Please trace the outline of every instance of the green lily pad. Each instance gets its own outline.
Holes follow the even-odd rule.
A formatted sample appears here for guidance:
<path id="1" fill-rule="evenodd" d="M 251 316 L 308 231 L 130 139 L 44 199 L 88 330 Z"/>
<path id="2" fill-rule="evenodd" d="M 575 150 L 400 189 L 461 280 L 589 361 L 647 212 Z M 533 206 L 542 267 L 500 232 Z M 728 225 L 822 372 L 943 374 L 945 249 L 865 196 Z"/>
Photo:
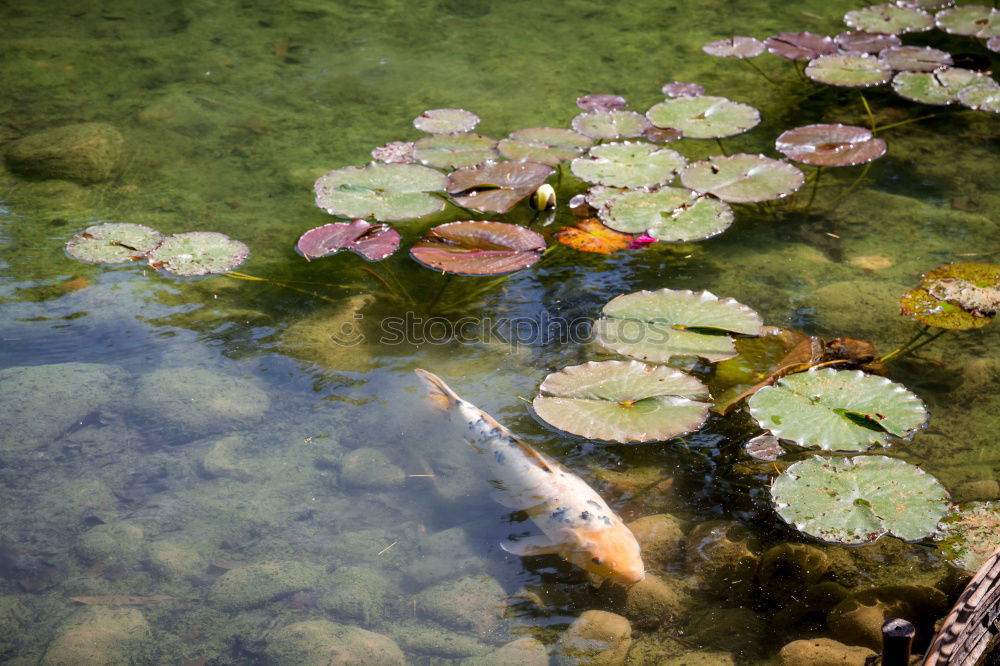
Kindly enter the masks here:
<path id="1" fill-rule="evenodd" d="M 500 155 L 496 150 L 497 143 L 495 139 L 474 134 L 441 134 L 423 138 L 414 144 L 414 156 L 416 160 L 431 166 L 441 168 L 456 168 L 476 165 L 496 158 Z"/>
<path id="2" fill-rule="evenodd" d="M 71 256 L 79 260 L 91 263 L 126 263 L 142 259 L 163 240 L 163 235 L 156 230 L 143 225 L 128 223 L 103 223 L 88 227 L 84 232 L 75 235 L 67 242 L 66 249 Z"/>
<path id="3" fill-rule="evenodd" d="M 839 459 L 814 456 L 790 466 L 774 480 L 770 491 L 777 513 L 788 523 L 802 532 L 831 543 L 856 544 L 871 543 L 887 533 L 907 541 L 919 540 L 933 533 L 938 521 L 948 508 L 948 494 L 939 481 L 919 468 L 904 461 L 884 456 L 861 456 Z"/>
<path id="4" fill-rule="evenodd" d="M 646 233 L 656 240 L 674 242 L 701 240 L 717 235 L 730 226 L 734 216 L 731 208 L 723 202 L 707 196 L 698 196 L 686 189 L 665 187 L 658 190 L 648 191 L 639 190 L 627 192 L 609 202 L 608 206 L 599 209 L 599 216 L 610 228 L 628 233 Z"/>
<path id="5" fill-rule="evenodd" d="M 904 294 L 901 300 L 901 312 L 927 325 L 954 330 L 965 330 L 987 326 L 1000 308 L 1000 265 L 979 263 L 957 263 L 943 265 L 923 275 L 919 287 Z"/>
<path id="6" fill-rule="evenodd" d="M 902 6 L 925 10 L 935 10 L 944 8 L 953 5 L 956 0 L 897 0 L 897 4 Z"/>
<path id="7" fill-rule="evenodd" d="M 782 198 L 798 190 L 804 182 L 804 175 L 799 169 L 788 163 L 758 155 L 740 153 L 729 156 L 716 156 L 689 165 L 680 174 L 681 182 L 687 187 L 698 192 L 711 194 L 724 201 L 742 203 L 763 201 Z"/>
<path id="8" fill-rule="evenodd" d="M 906 99 L 931 105 L 947 105 L 957 101 L 959 93 L 965 88 L 976 85 L 997 85 L 991 78 L 979 72 L 960 68 L 948 67 L 931 72 L 900 72 L 893 78 L 892 85 L 895 92 Z"/>
<path id="9" fill-rule="evenodd" d="M 1000 545 L 1000 502 L 971 502 L 952 508 L 938 525 L 938 533 L 933 536 L 945 558 L 957 566 L 971 573 L 977 572 L 986 561 Z"/>
<path id="10" fill-rule="evenodd" d="M 573 118 L 571 125 L 575 131 L 597 140 L 609 140 L 641 136 L 649 126 L 647 119 L 639 113 L 617 109 L 602 111 L 593 111 L 581 114 Z"/>
<path id="11" fill-rule="evenodd" d="M 708 416 L 707 388 L 697 379 L 678 370 L 664 366 L 654 366 L 634 361 L 602 361 L 568 367 L 548 375 L 539 387 L 540 395 L 534 398 L 532 405 L 537 417 L 556 428 L 587 438 L 624 443 L 633 442 L 662 441 L 697 429 Z"/>
<path id="12" fill-rule="evenodd" d="M 590 188 L 585 196 L 588 205 L 598 211 L 608 206 L 613 200 L 629 191 L 627 188 L 619 188 L 600 185 L 597 185 Z"/>
<path id="13" fill-rule="evenodd" d="M 592 138 L 568 129 L 543 127 L 522 129 L 511 133 L 509 137 L 498 144 L 498 149 L 501 154 L 511 160 L 529 161 L 554 166 L 578 156 L 593 145 Z"/>
<path id="14" fill-rule="evenodd" d="M 762 323 L 760 316 L 750 308 L 730 298 L 721 299 L 706 291 L 695 292 L 684 290 L 661 289 L 657 291 L 643 291 L 617 296 L 602 308 L 602 317 L 594 323 L 595 340 L 602 346 L 614 352 L 649 362 L 664 363 L 674 356 L 698 356 L 713 362 L 736 356 L 736 351 L 729 333 L 756 335 L 761 331 Z"/>
<path id="15" fill-rule="evenodd" d="M 673 180 L 678 170 L 686 164 L 685 158 L 677 151 L 644 142 L 626 142 L 601 144 L 591 148 L 587 155 L 573 160 L 571 164 L 571 172 L 583 181 L 617 187 L 633 188 L 659 185 Z"/>
<path id="16" fill-rule="evenodd" d="M 148 261 L 151 267 L 182 276 L 195 276 L 224 273 L 243 263 L 249 254 L 249 248 L 243 243 L 218 232 L 188 232 L 165 237 L 161 243 L 148 254 Z"/>
<path id="17" fill-rule="evenodd" d="M 730 38 L 712 41 L 707 43 L 702 46 L 702 50 L 709 55 L 720 57 L 751 58 L 761 54 L 765 49 L 765 44 L 756 38 L 745 36 L 734 36 Z"/>
<path id="18" fill-rule="evenodd" d="M 656 104 L 647 111 L 647 118 L 656 127 L 677 129 L 682 132 L 685 138 L 720 138 L 743 133 L 760 123 L 760 112 L 752 106 L 735 102 L 723 97 L 701 95 L 692 97 L 679 97 Z"/>
<path id="19" fill-rule="evenodd" d="M 967 5 L 940 11 L 935 17 L 935 21 L 938 28 L 952 34 L 966 35 L 982 38 L 990 38 L 1000 35 L 1000 13 L 994 8 L 978 5 Z"/>
<path id="20" fill-rule="evenodd" d="M 929 47 L 907 46 L 898 46 L 885 49 L 878 56 L 895 71 L 906 71 L 929 72 L 942 67 L 947 67 L 953 64 L 951 55 L 944 51 Z"/>
<path id="21" fill-rule="evenodd" d="M 446 176 L 437 171 L 419 165 L 372 163 L 364 167 L 347 167 L 328 172 L 315 182 L 316 205 L 331 214 L 354 218 L 373 218 L 380 221 L 400 220 L 420 217 L 441 210 L 445 204 L 443 200 L 429 193 L 444 190 L 447 183 Z"/>
<path id="22" fill-rule="evenodd" d="M 966 87 L 959 91 L 958 96 L 959 102 L 966 106 L 975 110 L 985 111 L 995 113 L 1000 113 L 1000 86 L 993 84 L 984 84 Z"/>
<path id="23" fill-rule="evenodd" d="M 934 17 L 926 12 L 919 9 L 892 4 L 881 4 L 847 12 L 844 17 L 845 24 L 852 28 L 870 33 L 897 34 L 927 30 L 934 27 Z"/>
<path id="24" fill-rule="evenodd" d="M 412 121 L 416 128 L 422 131 L 434 134 L 442 134 L 459 133 L 471 131 L 479 122 L 480 118 L 475 114 L 464 109 L 448 108 L 440 108 L 426 111 Z"/>
<path id="25" fill-rule="evenodd" d="M 488 162 L 481 165 L 459 169 L 451 173 L 448 178 L 448 191 L 459 204 L 464 207 L 487 212 L 506 213 L 518 203 L 535 192 L 538 188 L 554 170 L 548 165 L 532 162 Z"/>
<path id="26" fill-rule="evenodd" d="M 868 87 L 887 82 L 893 74 L 890 66 L 878 58 L 864 53 L 848 53 L 846 54 L 834 54 L 821 56 L 811 61 L 803 71 L 808 78 L 829 85 L 849 87 Z"/>
<path id="27" fill-rule="evenodd" d="M 781 438 L 793 441 L 804 447 L 815 447 L 827 450 L 863 451 L 878 445 L 886 445 L 890 436 L 909 437 L 926 422 L 927 412 L 920 399 L 902 386 L 883 377 L 868 375 L 860 371 L 839 371 L 828 367 L 784 376 L 776 384 L 762 388 L 750 398 L 748 404 L 751 414 L 761 426 Z"/>

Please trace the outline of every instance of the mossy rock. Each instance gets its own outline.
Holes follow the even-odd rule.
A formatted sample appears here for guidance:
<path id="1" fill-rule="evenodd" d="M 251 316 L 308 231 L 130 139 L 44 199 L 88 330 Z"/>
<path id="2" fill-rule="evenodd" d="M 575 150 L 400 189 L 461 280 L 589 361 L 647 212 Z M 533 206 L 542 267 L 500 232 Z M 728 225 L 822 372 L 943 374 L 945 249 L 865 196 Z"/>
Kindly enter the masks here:
<path id="1" fill-rule="evenodd" d="M 402 666 L 405 662 L 404 655 L 396 643 L 386 636 L 356 627 L 343 625 L 324 620 L 315 620 L 294 623 L 277 630 L 268 639 L 264 652 L 268 663 L 274 666 Z"/>
<path id="2" fill-rule="evenodd" d="M 511 642 L 488 654 L 465 659 L 460 662 L 460 666 L 506 666 L 514 664 L 521 666 L 548 666 L 550 661 L 546 646 L 540 641 L 534 638 L 526 637 Z"/>
<path id="3" fill-rule="evenodd" d="M 735 653 L 751 653 L 761 644 L 769 629 L 764 620 L 756 613 L 746 608 L 712 608 L 690 621 L 687 629 L 699 645 L 719 649 L 731 650 Z"/>
<path id="4" fill-rule="evenodd" d="M 214 478 L 229 478 L 241 481 L 249 481 L 253 479 L 254 473 L 250 466 L 243 460 L 243 453 L 247 446 L 246 438 L 240 434 L 230 434 L 214 440 L 210 448 L 201 461 L 201 469 L 207 475 Z"/>
<path id="5" fill-rule="evenodd" d="M 326 583 L 330 588 L 319 600 L 320 607 L 338 617 L 361 621 L 367 624 L 384 619 L 386 610 L 385 605 L 386 597 L 394 586 L 392 581 L 387 576 L 386 572 L 366 566 L 342 566 L 328 577 Z"/>
<path id="6" fill-rule="evenodd" d="M 99 606 L 90 606 L 81 609 L 69 617 L 58 630 L 55 637 L 48 646 L 40 662 L 41 666 L 123 666 L 142 663 L 150 663 L 152 640 L 150 628 L 141 611 L 135 608 L 110 608 Z"/>
<path id="7" fill-rule="evenodd" d="M 352 451 L 343 457 L 341 461 L 341 471 L 340 480 L 345 487 L 364 489 L 387 489 L 400 486 L 405 482 L 406 474 L 402 468 L 395 464 L 380 450 L 370 447 L 362 447 Z"/>
<path id="8" fill-rule="evenodd" d="M 624 663 L 632 641 L 632 632 L 631 625 L 627 619 L 619 615 L 599 610 L 588 610 L 581 614 L 560 636 L 555 661 L 558 666 L 619 666 Z"/>
<path id="9" fill-rule="evenodd" d="M 780 650 L 779 657 L 781 666 L 864 666 L 868 658 L 877 655 L 873 650 L 858 646 L 849 646 L 828 638 L 809 639 L 797 640 L 787 644 Z"/>
<path id="10" fill-rule="evenodd" d="M 462 630 L 470 630 L 481 636 L 492 636 L 499 631 L 503 623 L 507 595 L 503 588 L 494 578 L 481 576 L 475 577 L 470 576 L 432 586 L 417 594 L 417 611 L 425 614 L 447 626 Z"/>
<path id="11" fill-rule="evenodd" d="M 277 597 L 317 586 L 322 578 L 324 572 L 317 567 L 297 561 L 270 561 L 252 564 L 231 569 L 217 579 L 211 588 L 209 595 L 210 602 L 227 610 L 239 610 L 257 607 Z"/>
<path id="12" fill-rule="evenodd" d="M 61 179 L 85 184 L 101 182 L 109 179 L 120 171 L 124 156 L 124 139 L 119 131 L 110 125 L 99 123 L 81 123 L 44 130 L 29 135 L 13 143 L 6 153 L 6 162 L 11 171 L 26 176 L 47 179 Z"/>
<path id="13" fill-rule="evenodd" d="M 740 524 L 724 521 L 709 521 L 695 526 L 688 534 L 686 563 L 699 587 L 713 594 L 730 599 L 738 599 L 748 595 L 758 563 L 755 545 L 748 530 Z"/>
<path id="14" fill-rule="evenodd" d="M 686 585 L 677 578 L 665 573 L 655 573 L 647 571 L 645 578 L 636 584 L 626 586 L 605 582 L 601 589 L 602 595 L 606 595 L 611 607 L 629 619 L 634 621 L 655 617 L 659 622 L 668 624 L 676 622 L 690 608 L 691 601 Z"/>
<path id="15" fill-rule="evenodd" d="M 490 647 L 483 644 L 467 634 L 447 630 L 435 625 L 412 622 L 396 624 L 388 631 L 390 635 L 406 652 L 452 659 L 459 659 L 475 656 L 484 655 L 490 651 Z"/>
<path id="16" fill-rule="evenodd" d="M 683 557 L 684 553 L 685 536 L 679 520 L 670 514 L 656 514 L 642 517 L 627 524 L 640 545 L 643 561 L 648 568 L 661 568 L 678 560 Z"/>
<path id="17" fill-rule="evenodd" d="M 167 541 L 160 541 L 148 544 L 146 551 L 146 562 L 149 567 L 156 575 L 173 582 L 182 582 L 191 577 L 203 575 L 208 565 L 207 561 L 193 548 L 183 544 Z"/>
<path id="18" fill-rule="evenodd" d="M 115 522 L 93 526 L 80 537 L 77 547 L 79 553 L 87 562 L 100 562 L 111 565 L 130 567 L 136 565 L 144 554 L 144 532 L 140 527 L 124 522 Z"/>
<path id="19" fill-rule="evenodd" d="M 916 642 L 920 643 L 928 641 L 934 635 L 933 622 L 948 611 L 948 599 L 942 592 L 932 587 L 921 585 L 890 585 L 857 592 L 838 604 L 828 615 L 827 623 L 836 638 L 847 644 L 864 646 L 874 650 L 880 650 L 882 642 L 881 626 L 889 618 L 903 618 L 913 623 L 917 630 Z"/>
<path id="20" fill-rule="evenodd" d="M 421 537 L 416 544 L 418 553 L 406 567 L 404 573 L 409 581 L 421 587 L 463 576 L 486 572 L 489 562 L 479 555 L 471 543 L 467 526 L 457 526 Z"/>

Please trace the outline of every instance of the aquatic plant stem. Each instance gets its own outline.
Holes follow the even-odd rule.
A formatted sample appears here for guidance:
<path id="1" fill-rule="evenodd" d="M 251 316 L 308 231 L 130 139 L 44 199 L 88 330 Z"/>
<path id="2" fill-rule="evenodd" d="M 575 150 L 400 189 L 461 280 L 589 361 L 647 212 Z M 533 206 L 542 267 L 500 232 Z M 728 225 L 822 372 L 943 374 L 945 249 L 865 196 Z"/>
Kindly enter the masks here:
<path id="1" fill-rule="evenodd" d="M 362 266 L 362 270 L 369 274 L 381 283 L 386 288 L 389 293 L 398 298 L 400 298 L 399 294 L 392 286 L 389 282 L 375 271 L 368 267 Z"/>
<path id="2" fill-rule="evenodd" d="M 766 73 L 757 66 L 749 59 L 745 58 L 741 58 L 740 60 L 745 63 L 753 69 L 765 79 L 769 82 L 774 85 L 778 85 L 778 83 L 767 75 Z"/>
<path id="3" fill-rule="evenodd" d="M 282 281 L 258 277 L 240 273 L 228 272 L 221 275 L 240 280 L 266 282 L 277 286 L 295 291 L 309 296 L 319 298 L 334 303 L 340 303 L 340 300 L 331 298 L 318 293 L 314 291 L 305 290 Z M 329 286 L 347 289 L 354 289 L 345 285 L 340 285 L 320 283 L 310 283 L 313 284 L 323 284 L 323 286 Z"/>
<path id="4" fill-rule="evenodd" d="M 873 133 L 881 132 L 881 131 L 898 127 L 917 122 L 923 120 L 936 117 L 941 114 L 928 114 L 928 115 L 917 117 L 883 126 L 871 129 Z"/>
<path id="5" fill-rule="evenodd" d="M 860 98 L 863 105 L 869 121 L 869 126 L 870 130 L 874 133 L 876 126 L 876 121 L 874 115 L 870 106 L 865 96 L 862 92 L 859 92 Z"/>
<path id="6" fill-rule="evenodd" d="M 503 283 L 511 277 L 511 274 L 506 275 L 490 281 L 482 287 L 468 294 L 462 298 L 450 304 L 451 308 L 456 308 L 473 300 L 497 286 Z"/>
<path id="7" fill-rule="evenodd" d="M 819 184 L 823 170 L 823 166 L 817 166 L 816 168 L 814 180 L 810 195 L 802 216 L 807 219 L 817 194 Z"/>
<path id="8" fill-rule="evenodd" d="M 857 188 L 867 175 L 873 163 L 869 162 L 864 165 L 864 167 L 859 175 L 852 183 L 838 198 L 827 212 L 826 214 L 828 215 L 835 211 L 844 200 Z"/>
<path id="9" fill-rule="evenodd" d="M 730 155 L 729 154 L 725 148 L 720 138 L 716 137 L 718 138 L 715 139 L 719 148 L 723 155 L 728 157 Z"/>
<path id="10" fill-rule="evenodd" d="M 400 280 L 389 266 L 388 264 L 384 264 L 383 268 L 389 277 L 391 277 L 408 302 L 414 304 L 415 302 L 413 298 L 405 287 L 404 283 Z"/>
<path id="11" fill-rule="evenodd" d="M 949 329 L 942 329 L 934 335 L 928 335 L 930 325 L 924 325 L 914 336 L 898 348 L 878 359 L 878 362 L 885 364 L 892 360 L 912 353 L 916 350 L 928 344 L 949 331 Z M 928 337 L 918 344 L 918 340 L 926 336 Z"/>
<path id="12" fill-rule="evenodd" d="M 427 306 L 428 311 L 432 311 L 439 301 L 453 277 L 453 273 L 445 272 L 439 288 Z"/>

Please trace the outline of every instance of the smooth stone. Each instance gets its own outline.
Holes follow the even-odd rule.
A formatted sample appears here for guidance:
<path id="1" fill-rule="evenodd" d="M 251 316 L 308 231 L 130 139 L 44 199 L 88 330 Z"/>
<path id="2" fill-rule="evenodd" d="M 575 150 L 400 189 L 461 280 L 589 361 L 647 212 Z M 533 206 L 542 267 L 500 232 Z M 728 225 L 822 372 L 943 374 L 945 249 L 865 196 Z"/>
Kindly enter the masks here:
<path id="1" fill-rule="evenodd" d="M 329 563 L 339 566 L 351 564 L 377 567 L 395 571 L 402 569 L 412 558 L 412 545 L 415 540 L 415 529 L 406 528 L 384 529 L 375 528 L 338 533 L 329 544 Z"/>
<path id="2" fill-rule="evenodd" d="M 184 581 L 188 578 L 201 575 L 206 571 L 208 564 L 206 560 L 191 547 L 167 541 L 161 541 L 148 544 L 146 550 L 146 561 L 150 569 L 158 576 L 176 582 Z"/>
<path id="3" fill-rule="evenodd" d="M 647 569 L 653 569 L 662 568 L 677 561 L 683 557 L 684 551 L 685 536 L 679 520 L 670 514 L 657 514 L 642 517 L 627 524 L 640 545 L 643 561 Z"/>
<path id="4" fill-rule="evenodd" d="M 838 335 L 872 341 L 881 346 L 907 339 L 912 334 L 913 322 L 899 315 L 899 298 L 915 285 L 866 277 L 862 279 L 838 281 L 827 284 L 815 290 L 809 300 L 810 307 L 814 309 L 818 320 L 826 329 Z"/>
<path id="5" fill-rule="evenodd" d="M 321 570 L 311 565 L 295 561 L 268 561 L 238 567 L 231 569 L 218 578 L 213 584 L 209 593 L 209 598 L 212 603 L 226 609 L 237 610 L 252 608 L 263 604 L 276 597 L 317 586 L 323 575 Z"/>
<path id="6" fill-rule="evenodd" d="M 772 547 L 762 554 L 757 571 L 758 582 L 764 593 L 773 600 L 784 604 L 794 598 L 801 597 L 801 592 L 808 587 L 819 582 L 830 566 L 829 557 L 821 550 L 811 545 L 798 543 L 784 543 Z"/>
<path id="7" fill-rule="evenodd" d="M 240 481 L 249 481 L 254 477 L 247 464 L 238 458 L 247 444 L 245 437 L 239 434 L 230 434 L 217 439 L 201 461 L 201 467 L 205 474 L 214 478 L 230 478 Z"/>
<path id="8" fill-rule="evenodd" d="M 114 522 L 94 526 L 82 534 L 77 545 L 77 549 L 83 559 L 89 562 L 100 562 L 112 565 L 129 567 L 137 564 L 144 553 L 144 532 L 140 527 L 123 522 Z"/>
<path id="9" fill-rule="evenodd" d="M 425 589 L 417 595 L 417 611 L 418 617 L 423 613 L 447 626 L 462 630 L 470 630 L 480 636 L 491 636 L 502 628 L 507 595 L 501 585 L 494 578 L 487 576 L 468 576 L 457 580 L 444 582 Z"/>
<path id="10" fill-rule="evenodd" d="M 124 139 L 119 131 L 110 125 L 102 123 L 81 123 L 43 130 L 29 135 L 13 143 L 6 153 L 6 162 L 11 171 L 22 175 L 47 179 L 61 179 L 86 184 L 108 180 L 120 170 L 123 163 L 124 153 L 123 149 Z"/>
<path id="11" fill-rule="evenodd" d="M 398 645 L 391 639 L 383 635 L 356 627 L 343 625 L 324 620 L 313 620 L 290 624 L 270 634 L 264 653 L 275 666 L 402 666 L 406 661 Z"/>
<path id="12" fill-rule="evenodd" d="M 327 578 L 326 584 L 332 588 L 319 598 L 319 606 L 337 616 L 362 621 L 367 624 L 384 618 L 386 612 L 385 601 L 393 585 L 384 572 L 367 566 L 342 566 Z"/>
<path id="13" fill-rule="evenodd" d="M 534 638 L 527 637 L 513 641 L 490 653 L 482 656 L 472 657 L 460 661 L 460 666 L 508 666 L 512 665 L 523 666 L 548 666 L 550 662 L 547 648 L 542 642 Z"/>
<path id="14" fill-rule="evenodd" d="M 694 651 L 659 662 L 658 666 L 735 666 L 736 662 L 732 654 L 728 652 L 700 650 Z"/>
<path id="15" fill-rule="evenodd" d="M 141 611 L 136 608 L 111 608 L 100 606 L 88 606 L 73 613 L 58 629 L 55 637 L 48 646 L 40 662 L 41 666 L 121 666 L 125 664 L 151 663 L 152 634 L 150 628 Z"/>
<path id="16" fill-rule="evenodd" d="M 948 610 L 948 599 L 939 589 L 923 585 L 894 585 L 868 589 L 855 593 L 835 606 L 827 616 L 827 624 L 836 638 L 847 645 L 860 645 L 877 651 L 881 649 L 882 637 L 881 627 L 885 621 L 891 618 L 901 618 L 912 622 L 917 630 L 916 641 L 927 640 L 934 634 L 933 623 Z"/>
<path id="17" fill-rule="evenodd" d="M 422 624 L 414 622 L 408 622 L 400 624 L 394 624 L 389 631 L 390 636 L 405 650 L 409 652 L 435 656 L 450 659 L 459 659 L 486 654 L 491 649 L 467 634 L 450 631 L 431 624 Z"/>
<path id="18" fill-rule="evenodd" d="M 875 651 L 864 647 L 850 646 L 828 638 L 797 640 L 789 643 L 782 648 L 779 654 L 781 666 L 864 666 L 868 658 L 877 655 Z"/>
<path id="19" fill-rule="evenodd" d="M 406 476 L 405 471 L 397 465 L 393 464 L 387 456 L 380 450 L 368 447 L 361 447 L 345 455 L 341 462 L 341 483 L 346 487 L 366 489 L 387 489 L 400 486 L 405 482 Z"/>
<path id="20" fill-rule="evenodd" d="M 985 479 L 981 480 L 968 481 L 957 484 L 952 491 L 952 501 L 957 504 L 974 501 L 988 501 L 997 499 L 1000 495 L 1000 483 L 992 479 Z"/>
<path id="21" fill-rule="evenodd" d="M 756 650 L 767 632 L 767 626 L 760 616 L 747 608 L 713 608 L 696 617 L 689 624 L 689 633 L 696 638 L 698 644 L 708 647 L 730 650 L 737 653 L 751 653 Z"/>
<path id="22" fill-rule="evenodd" d="M 282 338 L 282 350 L 294 357 L 300 358 L 329 370 L 345 372 L 366 373 L 378 366 L 374 351 L 378 330 L 372 326 L 366 326 L 364 311 L 377 300 L 372 294 L 359 294 L 341 301 L 329 308 L 321 308 L 311 315 L 297 320 L 286 329 Z"/>
<path id="23" fill-rule="evenodd" d="M 745 597 L 750 591 L 758 561 L 748 530 L 740 524 L 727 521 L 707 521 L 694 527 L 688 534 L 686 557 L 687 568 L 693 573 L 698 587 L 719 596 L 735 600 Z"/>
<path id="24" fill-rule="evenodd" d="M 599 610 L 588 610 L 583 613 L 560 635 L 555 658 L 557 666 L 619 666 L 624 663 L 633 639 L 631 625 L 626 617 Z"/>
<path id="25" fill-rule="evenodd" d="M 453 578 L 485 572 L 487 568 L 487 562 L 476 553 L 470 542 L 469 532 L 465 526 L 457 526 L 418 538 L 418 554 L 411 563 L 406 566 L 404 572 L 408 580 L 421 587 Z"/>
<path id="26" fill-rule="evenodd" d="M 625 586 L 609 583 L 602 586 L 601 590 L 607 593 L 614 608 L 618 610 L 626 617 L 633 621 L 654 616 L 662 622 L 670 623 L 679 619 L 686 611 L 691 601 L 682 583 L 668 574 L 648 572 L 643 580 L 633 585 Z"/>

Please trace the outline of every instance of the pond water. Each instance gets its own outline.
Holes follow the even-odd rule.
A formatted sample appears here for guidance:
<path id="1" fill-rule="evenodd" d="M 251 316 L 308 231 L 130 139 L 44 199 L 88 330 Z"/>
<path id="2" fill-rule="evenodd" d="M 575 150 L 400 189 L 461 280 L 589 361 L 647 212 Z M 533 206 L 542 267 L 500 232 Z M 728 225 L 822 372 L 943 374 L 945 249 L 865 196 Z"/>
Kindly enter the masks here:
<path id="1" fill-rule="evenodd" d="M 404 250 L 378 265 L 345 253 L 308 263 L 293 250 L 299 234 L 332 219 L 314 205 L 312 182 L 327 170 L 366 163 L 373 146 L 421 137 L 410 121 L 426 109 L 460 106 L 483 118 L 476 132 L 499 138 L 522 127 L 569 127 L 580 95 L 602 91 L 623 95 L 639 112 L 660 101 L 663 83 L 686 80 L 761 109 L 761 126 L 723 142 L 726 152 L 773 152 L 773 138 L 786 128 L 818 121 L 868 125 L 859 93 L 804 81 L 790 62 L 767 54 L 757 59 L 773 84 L 739 61 L 706 56 L 700 44 L 739 33 L 763 38 L 781 30 L 836 34 L 853 2 L 538 2 L 467 0 L 365 3 L 348 0 L 4 3 L 0 140 L 5 144 L 62 125 L 103 122 L 124 136 L 124 161 L 110 177 L 86 184 L 0 172 L 0 430 L 0 662 L 9 663 L 315 664 L 331 663 L 575 663 L 565 628 L 586 612 L 619 650 L 604 663 L 777 663 L 781 647 L 798 639 L 832 637 L 851 645 L 871 645 L 880 620 L 862 619 L 849 605 L 881 603 L 878 612 L 922 618 L 920 645 L 968 577 L 944 561 L 936 547 L 887 538 L 859 547 L 827 545 L 794 531 L 775 515 L 766 490 L 778 467 L 749 460 L 741 445 L 759 431 L 742 412 L 672 441 L 626 446 L 587 441 L 554 431 L 535 419 L 529 405 L 545 375 L 567 365 L 612 358 L 569 325 L 590 322 L 612 296 L 644 289 L 704 289 L 751 306 L 768 324 L 828 337 L 870 340 L 884 353 L 902 344 L 919 326 L 899 314 L 899 297 L 939 263 L 997 260 L 1000 243 L 996 115 L 910 104 L 883 87 L 865 91 L 880 126 L 935 112 L 935 117 L 884 131 L 890 151 L 853 187 L 861 167 L 825 170 L 808 216 L 802 203 L 768 214 L 743 206 L 729 231 L 698 244 L 655 244 L 606 256 L 556 247 L 538 264 L 496 284 L 488 278 L 444 277 L 409 260 L 404 249 L 433 224 L 460 218 L 451 211 L 400 224 Z M 414 368 L 427 368 L 523 438 L 589 482 L 647 541 L 648 583 L 640 595 L 592 579 L 554 555 L 521 559 L 500 549 L 499 540 L 533 531 L 525 516 L 494 503 L 477 455 L 427 407 Z M 1000 327 L 949 334 L 891 366 L 890 376 L 920 396 L 931 414 L 928 427 L 888 451 L 936 475 L 957 500 L 1000 497 Z M 247 243 L 252 256 L 237 270 L 260 279 L 178 278 L 140 266 L 83 265 L 63 251 L 69 237 L 101 221 L 135 222 L 169 233 L 212 229 Z M 935 33 L 909 35 L 906 42 L 983 54 L 979 41 Z M 672 145 L 692 161 L 720 152 L 715 141 L 687 139 Z M 567 174 L 558 193 L 561 203 L 587 187 Z M 562 204 L 545 235 L 574 219 Z M 528 224 L 531 211 L 518 209 L 509 219 Z M 710 380 L 711 365 L 685 365 Z M 460 316 L 476 323 L 454 336 Z"/>

